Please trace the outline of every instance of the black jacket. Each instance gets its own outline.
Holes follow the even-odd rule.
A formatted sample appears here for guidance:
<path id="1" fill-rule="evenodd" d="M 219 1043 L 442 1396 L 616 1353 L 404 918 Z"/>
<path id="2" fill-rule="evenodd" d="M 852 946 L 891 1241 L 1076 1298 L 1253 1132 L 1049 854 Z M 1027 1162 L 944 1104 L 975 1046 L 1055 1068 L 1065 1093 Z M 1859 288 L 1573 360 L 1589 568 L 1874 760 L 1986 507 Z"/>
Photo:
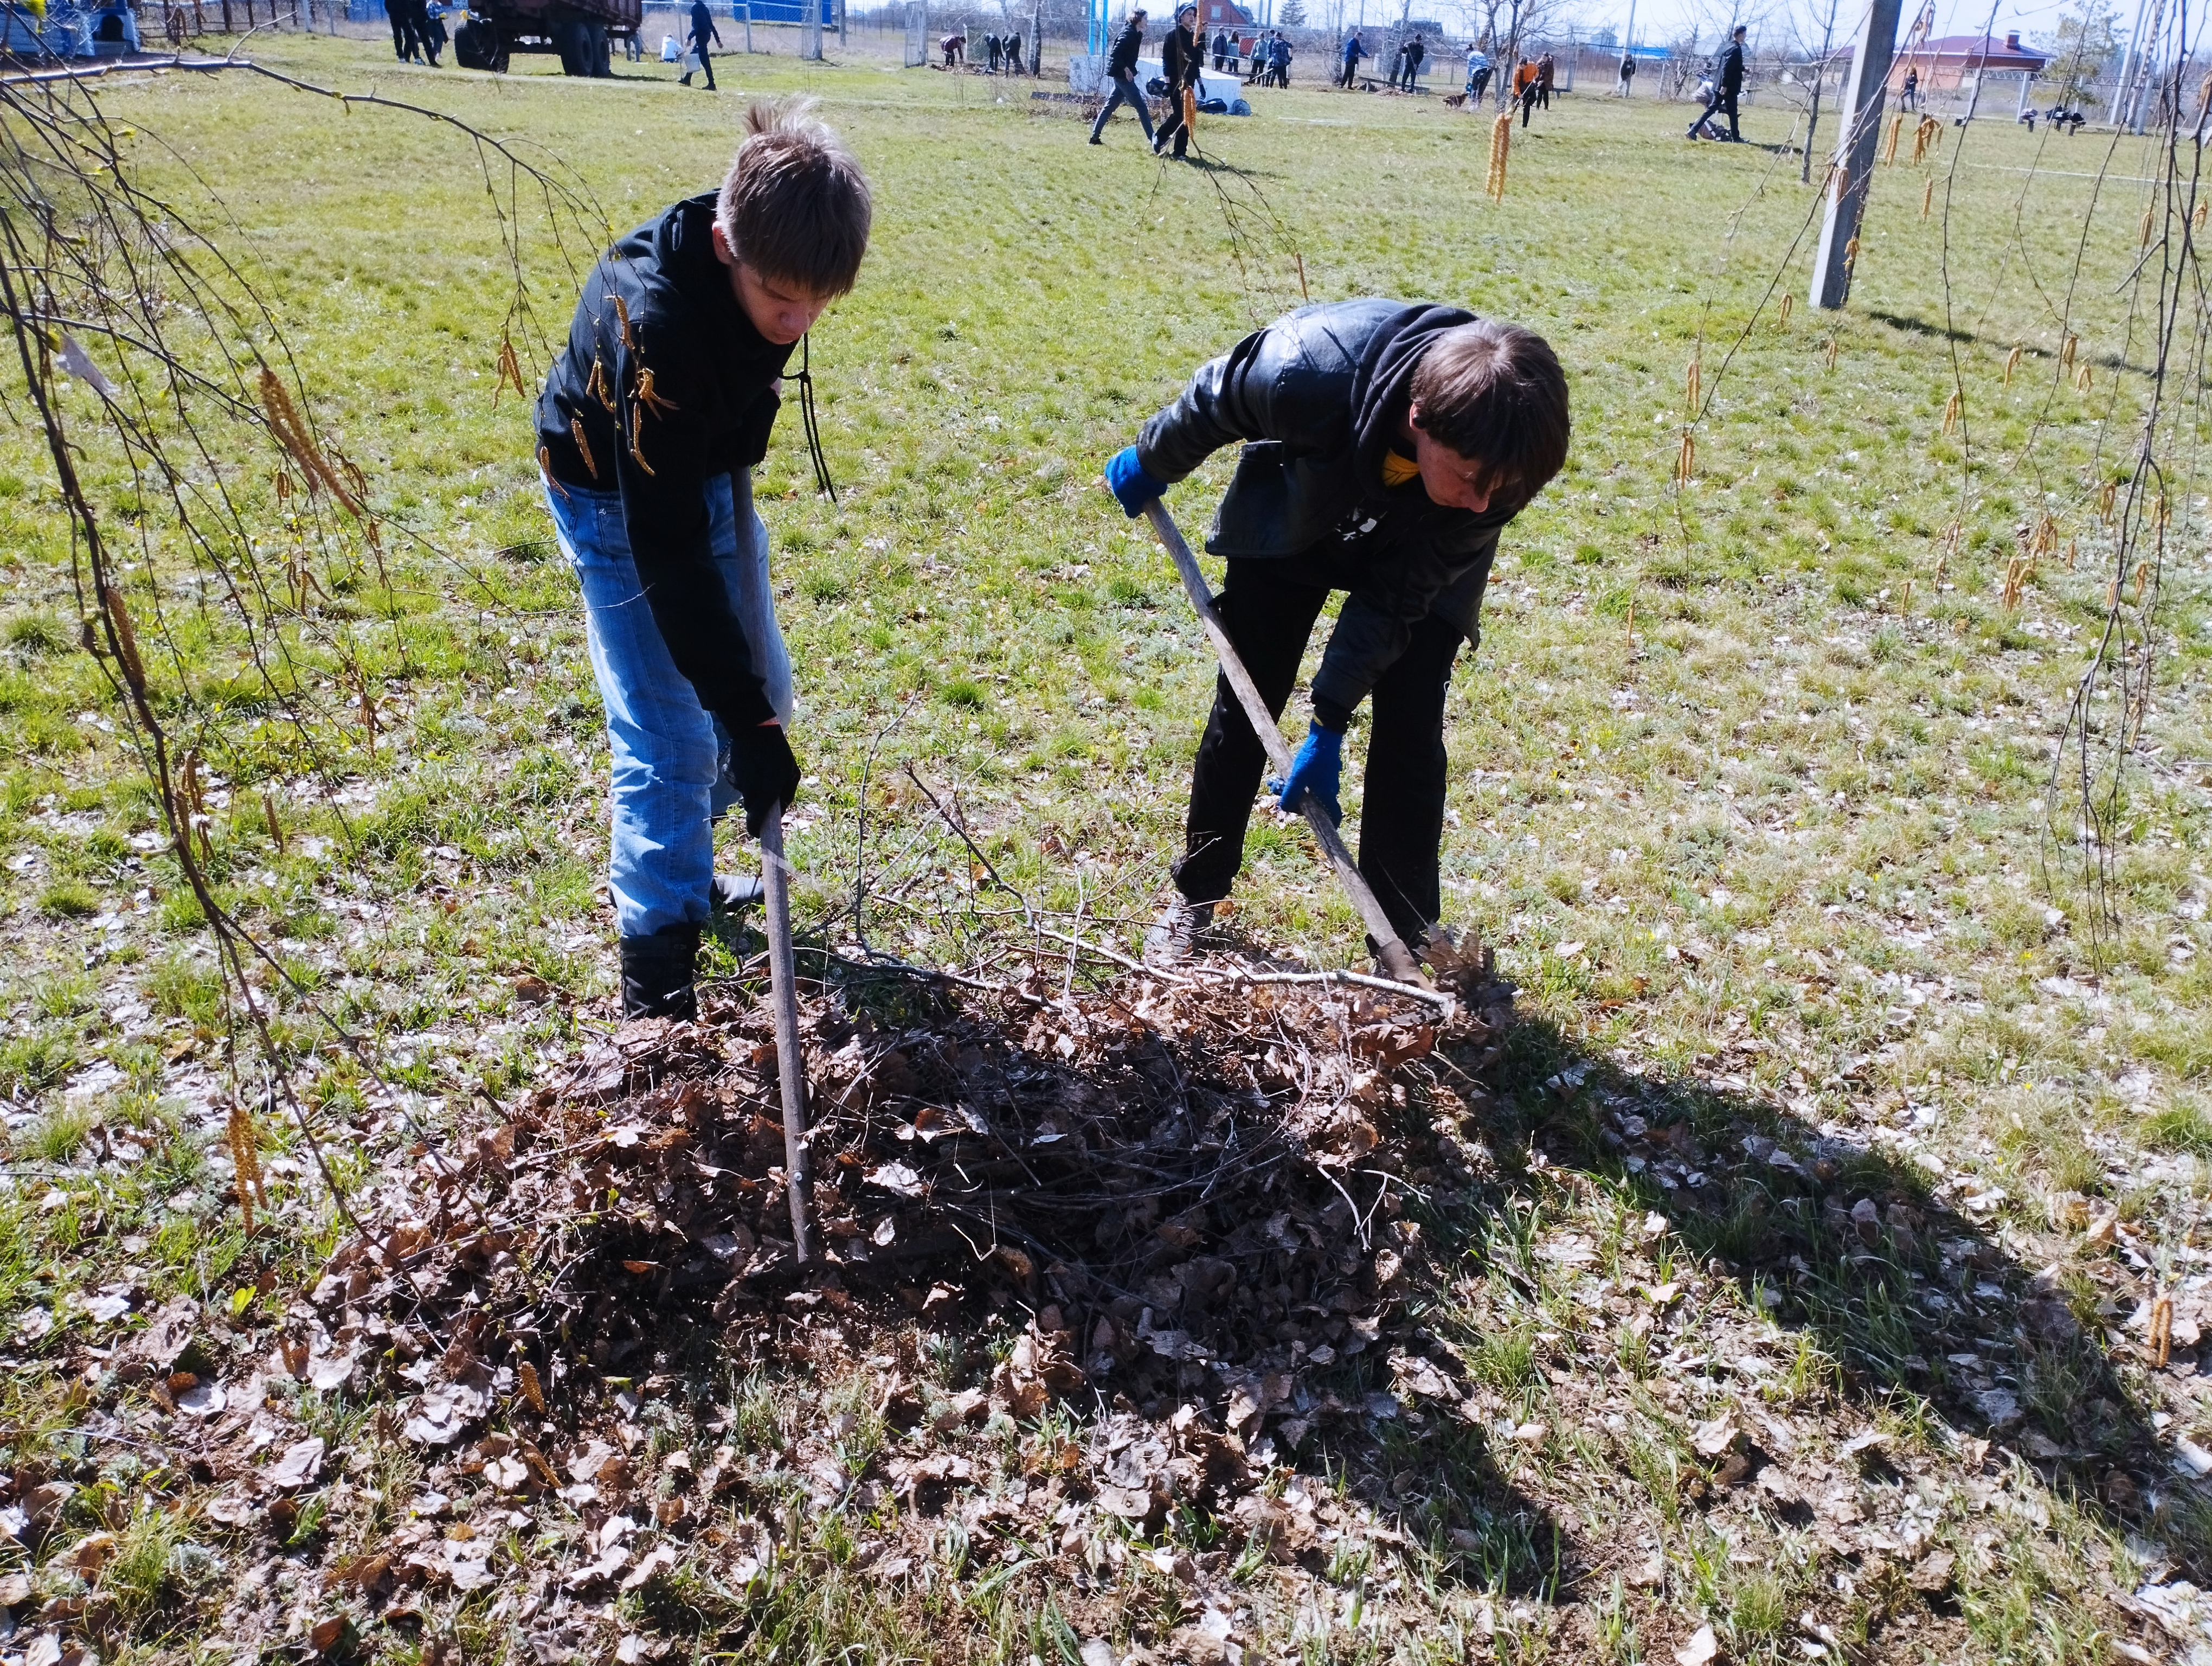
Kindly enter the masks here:
<path id="1" fill-rule="evenodd" d="M 1502 501 L 1480 514 L 1434 504 L 1418 482 L 1392 490 L 1382 483 L 1382 459 L 1401 434 L 1413 368 L 1437 334 L 1474 318 L 1457 307 L 1370 299 L 1304 307 L 1277 320 L 1200 369 L 1178 398 L 1145 424 L 1137 442 L 1141 466 L 1163 483 L 1182 481 L 1219 447 L 1243 441 L 1238 465 L 1205 541 L 1216 556 L 1281 560 L 1285 577 L 1349 592 L 1313 684 L 1315 715 L 1337 728 L 1406 648 L 1414 623 L 1433 612 L 1475 640 L 1480 598 L 1500 529 L 1523 504 Z"/>
<path id="2" fill-rule="evenodd" d="M 1183 88 L 1200 86 L 1204 65 L 1204 48 L 1179 26 L 1170 28 L 1164 40 L 1162 51 L 1164 72 L 1170 96 L 1178 98 Z"/>
<path id="3" fill-rule="evenodd" d="M 710 10 L 701 0 L 695 0 L 690 10 L 689 39 L 702 51 L 710 41 L 719 45 L 719 33 Z"/>
<path id="4" fill-rule="evenodd" d="M 1110 54 L 1107 68 L 1109 75 L 1116 78 L 1133 76 L 1142 44 L 1142 31 L 1139 26 L 1132 21 L 1116 41 Z"/>
<path id="5" fill-rule="evenodd" d="M 536 410 L 542 460 L 559 489 L 619 492 L 629 540 L 652 612 L 678 668 L 694 685 L 702 704 L 733 730 L 758 724 L 774 714 L 712 555 L 706 486 L 713 477 L 750 467 L 763 458 L 779 404 L 773 387 L 793 350 L 763 338 L 746 316 L 710 243 L 714 200 L 712 193 L 679 203 L 621 239 L 598 263 L 584 285 L 566 348 L 550 369 Z"/>
<path id="6" fill-rule="evenodd" d="M 1717 59 L 1715 77 L 1717 85 L 1723 93 L 1733 94 L 1739 93 L 1745 79 L 1745 55 L 1742 43 L 1731 41 Z"/>

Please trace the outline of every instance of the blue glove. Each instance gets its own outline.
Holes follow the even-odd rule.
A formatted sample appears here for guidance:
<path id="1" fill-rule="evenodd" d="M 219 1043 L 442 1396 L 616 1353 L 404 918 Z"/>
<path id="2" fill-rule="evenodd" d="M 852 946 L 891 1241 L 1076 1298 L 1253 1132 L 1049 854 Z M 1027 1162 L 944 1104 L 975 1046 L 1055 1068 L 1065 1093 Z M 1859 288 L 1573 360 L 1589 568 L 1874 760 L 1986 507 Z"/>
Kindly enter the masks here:
<path id="1" fill-rule="evenodd" d="M 1115 454 L 1107 462 L 1103 477 L 1129 518 L 1134 519 L 1143 514 L 1146 504 L 1162 496 L 1168 484 L 1152 477 L 1140 464 L 1137 449 L 1133 445 Z"/>
<path id="2" fill-rule="evenodd" d="M 1342 813 L 1339 800 L 1343 733 L 1326 728 L 1316 721 L 1310 723 L 1309 734 L 1293 759 L 1289 775 L 1279 786 L 1279 806 L 1285 812 L 1302 812 L 1303 801 L 1309 796 L 1327 811 L 1333 823 L 1341 824 Z"/>

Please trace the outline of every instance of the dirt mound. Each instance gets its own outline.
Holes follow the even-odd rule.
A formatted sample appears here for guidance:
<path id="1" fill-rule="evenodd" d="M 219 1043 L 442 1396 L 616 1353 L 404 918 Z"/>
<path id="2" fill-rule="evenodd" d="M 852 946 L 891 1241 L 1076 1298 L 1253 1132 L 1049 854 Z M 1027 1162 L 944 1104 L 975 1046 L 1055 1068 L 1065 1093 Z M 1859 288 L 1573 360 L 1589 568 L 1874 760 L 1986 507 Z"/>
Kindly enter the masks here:
<path id="1" fill-rule="evenodd" d="M 1421 1243 L 1405 1201 L 1486 1160 L 1458 1116 L 1510 1018 L 1510 989 L 1470 965 L 1452 999 L 1427 1001 L 1381 987 L 1218 966 L 1076 994 L 1035 975 L 985 990 L 941 984 L 822 988 L 804 1006 L 814 1260 L 802 1268 L 793 1256 L 775 1046 L 766 1009 L 726 1001 L 696 1023 L 645 1022 L 622 1028 L 463 1156 L 420 1152 L 417 1174 L 388 1188 L 313 1292 L 320 1321 L 294 1338 L 304 1370 L 345 1379 L 383 1359 L 411 1361 L 410 1433 L 434 1444 L 459 1438 L 496 1391 L 536 1401 L 573 1367 L 617 1371 L 677 1314 L 719 1321 L 738 1354 L 787 1347 L 811 1328 L 899 1328 L 1016 1307 L 1027 1331 L 996 1386 L 1006 1408 L 1033 1415 L 1051 1395 L 1089 1389 L 1136 1406 L 1208 1401 L 1248 1439 L 1280 1417 L 1295 1443 L 1313 1419 L 1345 1408 L 1304 1389 L 1304 1375 L 1386 1343 Z M 1435 1368 L 1397 1358 L 1401 1378 Z"/>

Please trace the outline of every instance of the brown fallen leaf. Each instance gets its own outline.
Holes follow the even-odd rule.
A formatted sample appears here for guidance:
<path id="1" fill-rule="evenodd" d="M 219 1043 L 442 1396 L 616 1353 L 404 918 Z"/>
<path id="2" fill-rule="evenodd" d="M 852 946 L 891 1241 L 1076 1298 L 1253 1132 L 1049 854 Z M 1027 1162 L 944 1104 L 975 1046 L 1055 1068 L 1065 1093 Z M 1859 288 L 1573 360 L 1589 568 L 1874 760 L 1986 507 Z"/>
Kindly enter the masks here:
<path id="1" fill-rule="evenodd" d="M 309 1631 L 309 1644 L 319 1653 L 331 1655 L 340 1651 L 352 1635 L 352 1621 L 345 1615 L 335 1615 L 318 1621 Z"/>

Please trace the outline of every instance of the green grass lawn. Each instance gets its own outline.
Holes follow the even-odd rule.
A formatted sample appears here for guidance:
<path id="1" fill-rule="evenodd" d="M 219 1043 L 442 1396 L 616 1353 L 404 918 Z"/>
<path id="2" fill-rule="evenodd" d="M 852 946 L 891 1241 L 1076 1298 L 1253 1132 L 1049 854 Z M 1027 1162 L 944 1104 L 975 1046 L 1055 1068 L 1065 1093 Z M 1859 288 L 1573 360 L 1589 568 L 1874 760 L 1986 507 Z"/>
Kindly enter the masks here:
<path id="1" fill-rule="evenodd" d="M 397 69 L 374 42 L 276 37 L 260 59 L 319 83 L 446 111 L 558 169 L 619 230 L 718 179 L 750 94 L 809 91 L 850 138 L 877 193 L 876 239 L 860 288 L 815 332 L 824 444 L 840 492 L 814 493 L 794 412 L 758 487 L 798 673 L 796 742 L 810 775 L 790 847 L 820 929 L 933 963 L 1024 951 L 978 933 L 967 860 L 898 771 L 957 791 L 970 831 L 1032 899 L 1127 947 L 1156 904 L 1212 666 L 1150 533 L 1097 484 L 1100 466 L 1182 378 L 1297 302 L 1379 294 L 1447 300 L 1530 325 L 1558 346 L 1574 383 L 1570 466 L 1509 533 L 1449 715 L 1453 788 L 1444 852 L 1449 915 L 1495 945 L 1533 1020 L 1500 1114 L 1524 1231 L 1587 1231 L 1616 1250 L 1652 1183 L 1562 1179 L 1541 1085 L 1567 1055 L 1850 1140 L 1964 1213 L 2049 1286 L 2148 1406 L 2160 1439 L 2212 1443 L 2212 1409 L 2132 1353 L 2136 1294 L 2192 1311 L 2212 1149 L 2212 783 L 2201 386 L 2177 374 L 2160 434 L 2171 511 L 2143 743 L 2125 778 L 2109 894 L 2079 884 L 2078 798 L 2052 764 L 2073 689 L 2105 627 L 2115 533 L 2100 498 L 2126 474 L 2156 352 L 2139 256 L 2150 143 L 1946 128 L 1931 163 L 1882 169 L 1856 264 L 1851 307 L 1814 316 L 1802 303 L 1817 226 L 1783 111 L 1755 106 L 1741 148 L 1685 144 L 1686 108 L 1594 97 L 1516 129 L 1502 204 L 1484 195 L 1488 117 L 1304 87 L 1200 123 L 1202 166 L 1155 164 L 1125 115 L 1102 149 L 1066 106 L 868 59 L 723 58 L 714 98 L 639 64 L 611 82 Z M 117 79 L 92 93 L 126 140 L 131 175 L 216 238 L 268 303 L 325 433 L 364 471 L 385 535 L 319 542 L 270 485 L 275 457 L 217 452 L 260 543 L 226 569 L 314 572 L 307 605 L 253 604 L 283 654 L 275 695 L 251 667 L 238 616 L 72 390 L 64 402 L 137 614 L 159 609 L 156 684 L 208 783 L 210 873 L 326 1014 L 375 1040 L 379 1084 L 297 996 L 278 999 L 276 1037 L 355 1181 L 416 1135 L 465 1122 L 608 1026 L 612 930 L 603 897 L 605 749 L 572 586 L 550 546 L 526 404 L 494 397 L 514 288 L 494 204 L 465 135 L 396 110 L 351 110 L 243 73 Z M 8 1432 L 21 1462 L 89 1464 L 64 1367 L 82 1372 L 76 1292 L 131 1280 L 244 1313 L 307 1278 L 336 1228 L 280 1120 L 264 1120 L 276 1225 L 250 1241 L 225 1203 L 222 1110 L 258 1067 L 98 666 L 81 650 L 69 528 L 26 423 L 0 432 L 0 1085 L 14 1189 L 0 1201 Z M 1844 1397 L 1925 1459 L 1915 1507 L 1961 1556 L 1958 1596 L 1918 1622 L 1866 1578 L 1846 1590 L 1799 1529 L 1717 1539 L 1659 1500 L 1695 1405 L 1649 1402 L 1675 1444 L 1574 1447 L 1565 1432 L 1584 1359 L 1571 1271 L 1492 1249 L 1443 1299 L 1449 1322 L 1492 1338 L 1489 1378 L 1522 1422 L 1560 1430 L 1512 1483 L 1540 1501 L 1595 1566 L 1620 1520 L 1650 1527 L 1659 1584 L 1593 1575 L 1474 1618 L 1480 1582 L 1424 1598 L 1437 1625 L 1267 1634 L 1267 1657 L 1663 1658 L 1707 1618 L 1733 1658 L 1798 1658 L 1795 1615 L 1812 1606 L 1873 1639 L 1867 1658 L 2104 1660 L 2110 1604 L 2164 1560 L 2202 1570 L 2208 1516 L 2191 1481 L 2113 1512 L 2027 1464 L 1998 1476 L 2003 1510 L 1926 1421 L 1924 1400 L 1966 1365 L 1923 1356 L 1910 1328 L 1812 1325 L 1803 1372 L 1762 1389 L 1783 1409 Z M 1322 965 L 1358 964 L 1359 932 L 1297 827 L 1256 830 L 1234 925 L 1255 944 Z M 817 1614 L 776 1634 L 989 1659 L 1033 1649 L 1000 1608 L 862 1607 L 847 1631 Z M 199 1657 L 223 1594 L 203 1563 L 173 1578 L 199 1607 L 145 1599 L 108 1645 L 128 1657 Z M 542 331 L 565 329 L 572 268 L 520 193 L 529 311 Z M 2101 1416 L 2049 1370 L 2015 1388 L 2047 1445 Z M 1690 483 L 1674 484 L 1691 363 L 1708 397 Z M 1194 537 L 1230 459 L 1176 489 L 1169 505 Z M 1714 1280 L 1716 1325 L 1765 1324 L 1747 1290 Z M 465 1602 L 472 1660 L 520 1646 Z"/>

